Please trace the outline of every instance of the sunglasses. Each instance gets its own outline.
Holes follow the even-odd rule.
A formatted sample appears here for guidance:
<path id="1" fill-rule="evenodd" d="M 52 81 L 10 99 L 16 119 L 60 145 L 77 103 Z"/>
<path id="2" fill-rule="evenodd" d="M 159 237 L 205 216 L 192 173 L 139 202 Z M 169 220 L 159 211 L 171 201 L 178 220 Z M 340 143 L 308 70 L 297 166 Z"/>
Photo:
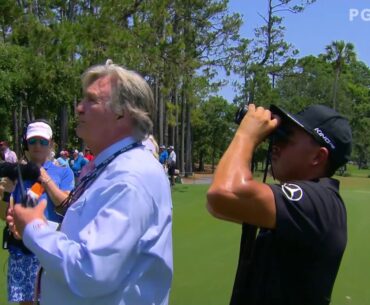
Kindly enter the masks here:
<path id="1" fill-rule="evenodd" d="M 30 145 L 36 145 L 38 143 L 42 146 L 48 146 L 50 142 L 50 141 L 46 139 L 42 139 L 33 138 L 29 139 L 28 138 L 27 143 Z"/>

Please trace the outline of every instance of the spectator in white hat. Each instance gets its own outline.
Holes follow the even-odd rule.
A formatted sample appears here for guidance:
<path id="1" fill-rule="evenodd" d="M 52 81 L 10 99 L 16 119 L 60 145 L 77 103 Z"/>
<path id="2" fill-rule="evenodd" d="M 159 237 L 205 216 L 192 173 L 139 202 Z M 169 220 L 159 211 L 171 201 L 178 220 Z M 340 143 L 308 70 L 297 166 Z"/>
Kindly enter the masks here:
<path id="1" fill-rule="evenodd" d="M 44 212 L 43 217 L 49 221 L 48 225 L 55 228 L 57 224 L 61 222 L 62 217 L 55 212 L 55 206 L 59 205 L 67 198 L 69 193 L 74 188 L 74 179 L 72 171 L 68 168 L 64 168 L 54 165 L 49 159 L 50 153 L 53 145 L 52 138 L 52 130 L 49 124 L 43 120 L 38 120 L 29 123 L 26 133 L 26 145 L 25 149 L 28 153 L 29 161 L 34 163 L 40 167 L 40 175 L 39 179 L 34 181 L 28 180 L 24 180 L 24 188 L 31 194 L 37 195 L 37 204 L 45 199 L 47 203 Z M 35 255 L 19 241 L 10 236 L 8 240 L 9 259 L 8 262 L 8 302 L 18 302 L 22 305 L 29 305 L 33 304 L 34 286 L 37 271 L 40 265 L 39 261 Z M 21 202 L 21 185 L 17 183 L 12 193 L 15 203 Z M 5 200 L 9 203 L 10 199 Z M 10 223 L 9 228 L 13 227 Z"/>

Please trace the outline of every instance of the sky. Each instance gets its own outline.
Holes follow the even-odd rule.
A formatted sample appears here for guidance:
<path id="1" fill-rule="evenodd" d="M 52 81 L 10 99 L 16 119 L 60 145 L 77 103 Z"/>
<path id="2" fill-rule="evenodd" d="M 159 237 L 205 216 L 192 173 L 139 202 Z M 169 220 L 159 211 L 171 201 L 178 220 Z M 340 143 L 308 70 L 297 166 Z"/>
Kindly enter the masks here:
<path id="1" fill-rule="evenodd" d="M 318 0 L 306 8 L 302 13 L 297 14 L 285 13 L 279 16 L 284 17 L 283 24 L 286 28 L 285 35 L 285 40 L 293 45 L 299 51 L 298 58 L 310 55 L 317 55 L 325 52 L 325 47 L 335 40 L 342 40 L 353 43 L 359 60 L 364 61 L 370 68 L 370 0 Z M 241 14 L 244 23 L 240 31 L 243 38 L 253 38 L 253 30 L 262 24 L 263 20 L 258 14 L 266 15 L 267 9 L 267 0 L 230 0 L 230 12 L 235 12 Z M 232 86 L 231 81 L 238 78 L 232 75 L 229 79 L 229 84 L 219 91 L 220 95 L 231 102 L 235 94 Z M 292 0 L 296 3 L 301 2 L 298 0 Z"/>

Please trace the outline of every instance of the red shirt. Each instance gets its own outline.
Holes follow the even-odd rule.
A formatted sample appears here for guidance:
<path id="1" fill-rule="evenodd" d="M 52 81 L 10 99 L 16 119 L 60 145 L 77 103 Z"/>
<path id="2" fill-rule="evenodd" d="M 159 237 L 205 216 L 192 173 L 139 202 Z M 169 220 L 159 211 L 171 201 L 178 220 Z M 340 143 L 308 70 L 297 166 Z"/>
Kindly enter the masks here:
<path id="1" fill-rule="evenodd" d="M 94 156 L 91 154 L 85 154 L 85 156 L 84 157 L 90 161 L 94 160 Z"/>

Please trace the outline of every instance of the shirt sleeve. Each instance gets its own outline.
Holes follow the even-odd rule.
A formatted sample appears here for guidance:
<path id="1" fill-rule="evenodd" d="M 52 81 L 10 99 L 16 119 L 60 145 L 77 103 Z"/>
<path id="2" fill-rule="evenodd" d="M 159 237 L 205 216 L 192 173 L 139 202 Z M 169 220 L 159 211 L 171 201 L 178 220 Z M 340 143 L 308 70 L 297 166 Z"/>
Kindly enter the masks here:
<path id="1" fill-rule="evenodd" d="M 67 285 L 73 293 L 82 297 L 97 297 L 110 293 L 125 284 L 125 280 L 136 262 L 142 246 L 141 238 L 152 222 L 154 210 L 150 199 L 146 192 L 126 183 L 118 182 L 110 186 L 107 195 L 101 195 L 102 200 L 108 200 L 105 204 L 97 199 L 89 204 L 104 205 L 99 211 L 83 228 L 78 234 L 78 240 L 70 240 L 66 234 L 60 231 L 56 232 L 39 221 L 34 221 L 26 226 L 23 237 L 24 243 L 39 258 L 41 265 L 47 270 L 48 275 Z M 67 213 L 64 225 L 69 225 L 69 230 L 73 230 L 73 222 L 69 223 L 67 218 L 69 213 L 84 213 L 78 210 Z M 100 189 L 95 192 L 102 192 Z"/>
<path id="2" fill-rule="evenodd" d="M 318 183 L 310 182 L 295 182 L 281 185 L 270 185 L 275 197 L 276 209 L 277 213 L 276 217 L 277 221 L 276 230 L 276 234 L 283 240 L 307 247 L 311 247 L 320 242 L 331 225 L 337 225 L 337 219 L 341 219 L 345 218 L 345 210 L 343 205 L 339 204 L 335 197 L 329 190 Z"/>

